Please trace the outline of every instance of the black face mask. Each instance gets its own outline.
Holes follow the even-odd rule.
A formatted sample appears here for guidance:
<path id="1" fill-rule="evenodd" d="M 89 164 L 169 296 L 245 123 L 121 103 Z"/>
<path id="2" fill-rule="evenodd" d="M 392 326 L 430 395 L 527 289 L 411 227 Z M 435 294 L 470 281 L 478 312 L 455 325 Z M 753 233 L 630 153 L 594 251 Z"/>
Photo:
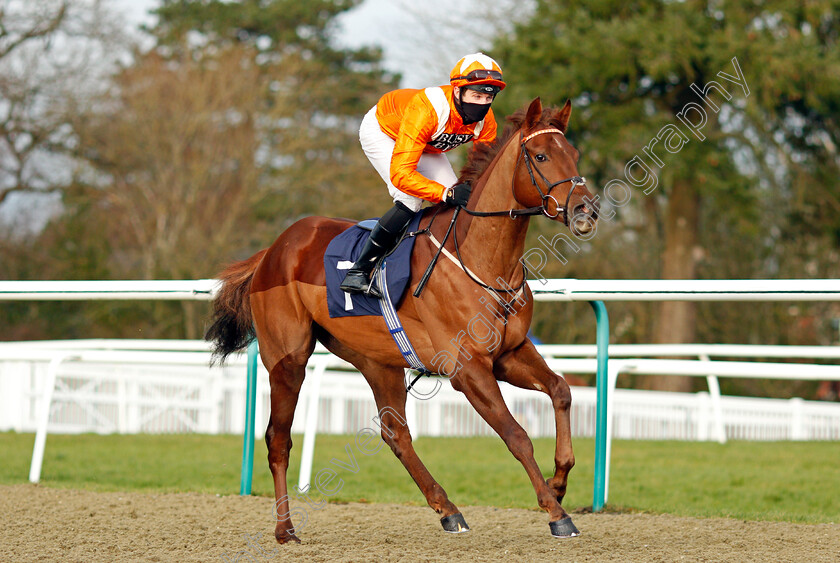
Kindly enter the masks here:
<path id="1" fill-rule="evenodd" d="M 456 99 L 456 108 L 461 117 L 464 124 L 467 125 L 478 122 L 484 119 L 490 108 L 490 104 L 481 104 L 464 102 L 460 99 Z"/>

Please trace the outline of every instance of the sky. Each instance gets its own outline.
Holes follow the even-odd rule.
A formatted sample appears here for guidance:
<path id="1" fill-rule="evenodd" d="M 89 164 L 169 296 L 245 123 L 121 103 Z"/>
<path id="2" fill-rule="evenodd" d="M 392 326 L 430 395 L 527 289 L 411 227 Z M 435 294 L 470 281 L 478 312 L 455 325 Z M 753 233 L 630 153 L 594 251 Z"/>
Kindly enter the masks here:
<path id="1" fill-rule="evenodd" d="M 337 18 L 340 29 L 337 39 L 339 46 L 354 47 L 365 45 L 378 45 L 384 48 L 384 64 L 388 70 L 400 72 L 403 76 L 402 87 L 419 88 L 447 82 L 449 70 L 461 56 L 476 51 L 477 47 L 466 34 L 447 34 L 445 26 L 436 26 L 434 22 L 441 18 L 456 19 L 461 11 L 465 18 L 471 2 L 467 0 L 455 4 L 450 0 L 425 0 L 421 3 L 404 0 L 365 0 L 360 6 L 341 15 Z M 141 23 L 154 23 L 148 11 L 159 5 L 157 0 L 114 0 L 116 9 L 125 14 L 126 24 L 135 27 Z M 444 40 L 446 35 L 455 36 Z"/>

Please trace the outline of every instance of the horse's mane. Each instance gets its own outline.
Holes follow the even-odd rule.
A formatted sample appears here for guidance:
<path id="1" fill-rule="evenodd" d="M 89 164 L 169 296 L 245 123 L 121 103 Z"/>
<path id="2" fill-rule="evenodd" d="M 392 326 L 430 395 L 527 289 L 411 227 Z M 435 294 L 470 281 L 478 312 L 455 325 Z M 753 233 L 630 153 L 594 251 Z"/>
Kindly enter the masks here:
<path id="1" fill-rule="evenodd" d="M 502 134 L 492 143 L 488 144 L 482 143 L 475 143 L 473 148 L 469 152 L 467 161 L 460 171 L 459 182 L 468 182 L 474 185 L 510 138 L 519 131 L 526 118 L 526 108 L 521 108 L 506 118 L 507 123 Z M 547 123 L 554 127 L 561 127 L 560 117 L 561 109 L 556 107 L 545 107 L 542 112 L 539 123 Z"/>

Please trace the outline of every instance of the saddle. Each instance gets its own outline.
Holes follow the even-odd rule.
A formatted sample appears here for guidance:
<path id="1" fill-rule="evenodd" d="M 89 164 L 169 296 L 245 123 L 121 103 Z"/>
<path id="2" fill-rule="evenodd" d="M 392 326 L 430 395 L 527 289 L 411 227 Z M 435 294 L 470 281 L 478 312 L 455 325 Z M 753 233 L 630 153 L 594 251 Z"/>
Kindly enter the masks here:
<path id="1" fill-rule="evenodd" d="M 328 245 L 324 258 L 327 294 L 327 303 L 330 317 L 335 318 L 348 316 L 383 315 L 378 299 L 365 295 L 347 293 L 338 288 L 347 270 L 353 265 L 358 257 L 371 229 L 376 225 L 378 219 L 368 219 L 358 223 L 335 237 Z M 416 236 L 405 236 L 394 251 L 384 259 L 387 273 L 387 290 L 394 307 L 399 303 L 407 287 L 410 276 L 410 259 Z M 415 214 L 407 229 L 408 234 L 417 231 L 422 214 L 421 210 Z M 377 268 L 373 275 L 381 275 L 381 269 Z M 383 282 L 380 278 L 379 282 L 381 287 Z"/>

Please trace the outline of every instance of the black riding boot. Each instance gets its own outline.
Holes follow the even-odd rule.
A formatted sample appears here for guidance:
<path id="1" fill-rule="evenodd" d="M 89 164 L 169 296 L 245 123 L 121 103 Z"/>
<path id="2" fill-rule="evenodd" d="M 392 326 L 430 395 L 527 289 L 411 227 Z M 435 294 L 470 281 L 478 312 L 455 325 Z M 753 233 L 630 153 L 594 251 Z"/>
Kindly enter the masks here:
<path id="1" fill-rule="evenodd" d="M 367 294 L 376 298 L 381 298 L 382 294 L 377 286 L 370 279 L 373 270 L 382 258 L 392 250 L 399 240 L 413 217 L 414 213 L 402 203 L 397 202 L 394 207 L 384 214 L 373 228 L 369 237 L 363 246 L 360 256 L 348 271 L 339 288 L 345 292 Z"/>

